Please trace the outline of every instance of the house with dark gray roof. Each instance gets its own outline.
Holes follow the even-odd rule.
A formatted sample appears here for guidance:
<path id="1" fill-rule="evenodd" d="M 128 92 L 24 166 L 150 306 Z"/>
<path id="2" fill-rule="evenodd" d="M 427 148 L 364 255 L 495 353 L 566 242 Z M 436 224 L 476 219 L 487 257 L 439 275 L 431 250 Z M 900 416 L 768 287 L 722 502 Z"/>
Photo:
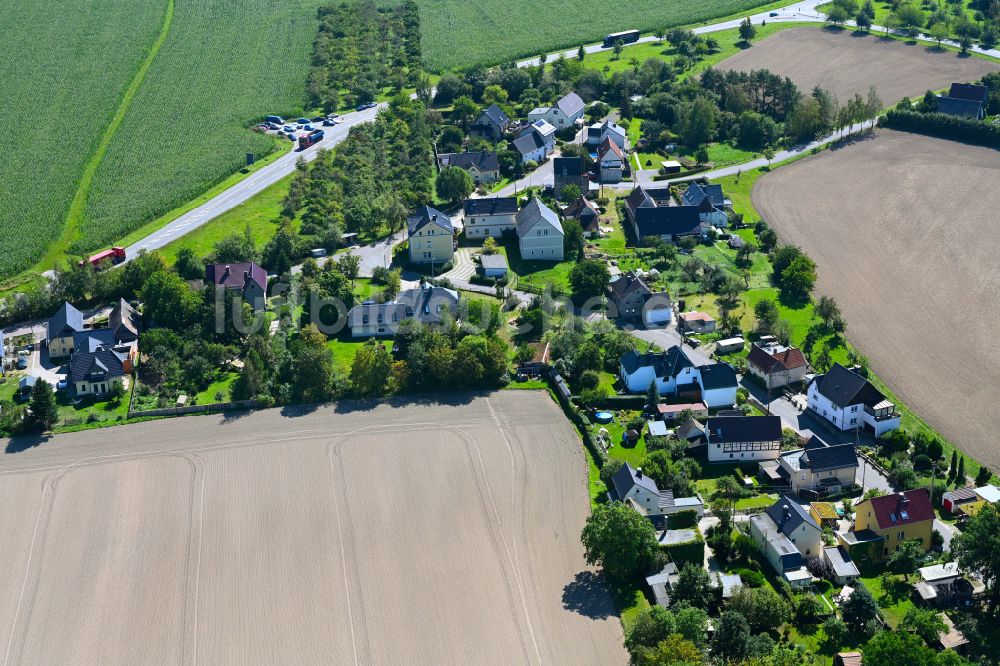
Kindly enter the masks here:
<path id="1" fill-rule="evenodd" d="M 621 151 L 625 151 L 627 140 L 627 134 L 625 129 L 610 120 L 606 120 L 599 123 L 594 123 L 587 128 L 587 134 L 586 141 L 587 145 L 595 148 L 599 146 L 607 140 L 613 142 Z"/>
<path id="2" fill-rule="evenodd" d="M 642 470 L 625 463 L 612 478 L 612 482 L 608 490 L 608 495 L 611 500 L 630 504 L 643 515 L 652 518 L 662 517 L 683 510 L 695 510 L 700 517 L 705 510 L 701 498 L 675 498 L 671 490 L 660 490 L 653 479 L 643 474 Z"/>
<path id="3" fill-rule="evenodd" d="M 868 429 L 877 437 L 900 427 L 900 415 L 895 405 L 880 391 L 856 370 L 847 368 L 837 363 L 826 373 L 811 380 L 807 391 L 808 409 L 840 430 Z"/>
<path id="4" fill-rule="evenodd" d="M 811 491 L 821 495 L 839 493 L 845 488 L 855 483 L 856 472 L 859 465 L 855 445 L 851 443 L 829 445 L 814 434 L 802 448 L 785 452 L 779 457 L 780 473 L 786 479 L 791 490 L 796 493 Z"/>
<path id="5" fill-rule="evenodd" d="M 465 237 L 471 239 L 500 238 L 506 233 L 516 233 L 516 217 L 518 210 L 518 200 L 514 197 L 484 197 L 467 199 L 464 204 L 463 211 L 464 219 L 463 223 Z"/>
<path id="6" fill-rule="evenodd" d="M 516 229 L 521 258 L 525 261 L 562 261 L 564 257 L 564 231 L 557 214 L 537 197 L 533 197 L 516 215 Z"/>
<path id="7" fill-rule="evenodd" d="M 532 161 L 538 163 L 542 163 L 555 148 L 555 128 L 545 120 L 539 119 L 517 131 L 517 135 L 511 143 L 513 149 L 520 157 L 522 164 Z"/>
<path id="8" fill-rule="evenodd" d="M 707 443 L 707 457 L 710 462 L 732 462 L 772 460 L 776 459 L 780 452 L 782 432 L 781 419 L 777 416 L 720 416 L 710 417 L 705 423 L 705 432 Z"/>
<path id="9" fill-rule="evenodd" d="M 553 159 L 554 190 L 557 197 L 561 196 L 562 190 L 565 186 L 571 184 L 577 186 L 582 194 L 586 194 L 589 190 L 589 182 L 582 158 L 577 156 L 557 157 Z"/>
<path id="10" fill-rule="evenodd" d="M 109 317 L 109 327 L 114 333 L 115 340 L 118 342 L 132 342 L 138 340 L 140 334 L 142 330 L 142 316 L 128 302 L 123 299 L 119 299 L 119 301 L 113 309 Z"/>
<path id="11" fill-rule="evenodd" d="M 806 509 L 799 503 L 793 495 L 783 495 L 775 504 L 770 506 L 762 513 L 751 516 L 751 537 L 776 572 L 786 578 L 793 586 L 812 582 L 797 573 L 793 575 L 785 575 L 791 572 L 800 572 L 804 567 L 806 557 L 822 557 L 822 530 Z"/>
<path id="12" fill-rule="evenodd" d="M 402 291 L 391 301 L 384 303 L 365 302 L 348 310 L 347 321 L 353 338 L 391 337 L 395 335 L 402 321 L 412 319 L 427 325 L 439 325 L 447 317 L 457 317 L 459 296 L 457 291 L 440 287 L 435 287 L 425 282 L 420 287 Z"/>
<path id="13" fill-rule="evenodd" d="M 717 184 L 703 184 L 693 180 L 681 196 L 681 205 L 694 207 L 698 209 L 700 220 L 705 224 L 720 228 L 728 227 L 729 213 L 733 211 L 731 201 L 724 196 L 721 185 Z"/>
<path id="14" fill-rule="evenodd" d="M 629 270 L 610 282 L 608 287 L 609 307 L 608 316 L 621 320 L 639 320 L 648 325 L 664 325 L 670 321 L 673 307 L 669 294 L 665 291 L 653 291 L 639 275 Z"/>
<path id="15" fill-rule="evenodd" d="M 559 130 L 572 127 L 579 120 L 583 118 L 585 107 L 585 103 L 577 93 L 571 92 L 559 99 L 553 106 L 535 108 L 528 113 L 528 119 L 532 122 L 539 119 L 544 120 Z"/>
<path id="16" fill-rule="evenodd" d="M 985 108 L 989 98 L 989 89 L 986 85 L 963 83 L 952 83 L 948 95 L 939 96 L 936 100 L 937 104 L 937 112 L 959 117 L 977 120 L 982 120 L 985 116 Z"/>
<path id="17" fill-rule="evenodd" d="M 509 127 L 511 120 L 503 110 L 497 105 L 493 104 L 484 110 L 476 120 L 470 127 L 470 134 L 486 138 L 495 141 L 501 139 Z"/>
<path id="18" fill-rule="evenodd" d="M 641 242 L 650 237 L 657 237 L 671 243 L 684 236 L 702 236 L 707 231 L 701 220 L 698 208 L 694 206 L 678 205 L 673 199 L 668 188 L 658 189 L 640 187 L 634 189 L 625 201 L 626 218 L 636 239 Z"/>
<path id="19" fill-rule="evenodd" d="M 47 323 L 46 342 L 50 358 L 63 358 L 71 355 L 74 349 L 73 344 L 74 334 L 84 330 L 83 314 L 76 308 L 66 301 Z"/>
<path id="20" fill-rule="evenodd" d="M 450 218 L 440 211 L 429 206 L 423 205 L 407 217 L 407 226 L 409 242 L 409 258 L 412 263 L 434 263 L 443 264 L 452 260 L 455 246 L 454 227 Z"/>
<path id="21" fill-rule="evenodd" d="M 583 195 L 573 202 L 562 211 L 562 215 L 564 219 L 573 219 L 578 220 L 586 236 L 593 237 L 600 235 L 600 213 L 596 206 L 588 199 Z"/>
<path id="22" fill-rule="evenodd" d="M 67 379 L 73 393 L 76 397 L 95 396 L 103 396 L 114 392 L 117 385 L 127 390 L 132 369 L 132 360 L 126 351 L 121 351 L 111 346 L 102 346 L 98 343 L 93 345 L 86 351 L 79 349 L 75 352 L 70 361 Z M 96 342 L 94 338 L 89 338 L 88 342 Z"/>
<path id="23" fill-rule="evenodd" d="M 651 382 L 655 381 L 660 394 L 689 402 L 703 402 L 708 408 L 731 407 L 736 401 L 736 372 L 729 364 L 718 363 L 695 366 L 682 347 L 676 345 L 663 352 L 640 353 L 633 350 L 624 354 L 620 360 L 620 377 L 630 393 L 646 393 Z"/>
<path id="24" fill-rule="evenodd" d="M 496 151 L 468 151 L 459 153 L 444 153 L 437 155 L 440 169 L 450 166 L 460 168 L 468 172 L 476 185 L 495 183 L 499 178 L 499 161 Z"/>

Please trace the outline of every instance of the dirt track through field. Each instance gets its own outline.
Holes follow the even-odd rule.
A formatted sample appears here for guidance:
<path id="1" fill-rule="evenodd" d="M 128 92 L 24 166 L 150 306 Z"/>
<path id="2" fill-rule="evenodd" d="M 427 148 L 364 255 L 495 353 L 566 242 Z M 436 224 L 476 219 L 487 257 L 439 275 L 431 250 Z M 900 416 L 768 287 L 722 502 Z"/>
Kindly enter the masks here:
<path id="1" fill-rule="evenodd" d="M 1000 261 L 1000 237 L 997 233 L 997 212 L 1000 208 L 1000 152 L 918 135 L 879 130 L 877 137 L 799 161 L 760 178 L 751 195 L 756 209 L 776 230 L 782 242 L 800 245 L 817 261 L 819 273 L 817 293 L 835 296 L 849 324 L 848 336 L 869 358 L 874 369 L 909 407 L 964 450 L 996 471 L 1000 468 L 1000 410 L 996 409 L 1000 390 Z"/>
<path id="2" fill-rule="evenodd" d="M 842 31 L 814 28 L 794 28 L 781 31 L 728 58 L 718 65 L 718 69 L 742 71 L 765 69 L 790 78 L 805 96 L 817 85 L 835 95 L 843 103 L 856 93 L 866 98 L 870 86 L 874 85 L 884 105 L 889 107 L 905 96 L 918 97 L 928 90 L 947 88 L 953 82 L 967 82 L 980 79 L 984 74 L 1000 69 L 997 63 L 977 57 L 964 57 L 952 51 L 939 51 L 925 44 L 910 44 L 846 30 Z"/>
<path id="3" fill-rule="evenodd" d="M 0 634 L 5 664 L 70 663 L 139 664 L 458 664 L 625 664 L 621 630 L 608 594 L 584 561 L 578 534 L 589 511 L 585 459 L 577 436 L 555 404 L 543 393 L 510 391 L 443 404 L 383 405 L 365 409 L 325 408 L 293 414 L 272 410 L 242 416 L 177 419 L 60 436 L 33 449 L 0 457 L 1 553 L 6 563 L 0 582 Z"/>

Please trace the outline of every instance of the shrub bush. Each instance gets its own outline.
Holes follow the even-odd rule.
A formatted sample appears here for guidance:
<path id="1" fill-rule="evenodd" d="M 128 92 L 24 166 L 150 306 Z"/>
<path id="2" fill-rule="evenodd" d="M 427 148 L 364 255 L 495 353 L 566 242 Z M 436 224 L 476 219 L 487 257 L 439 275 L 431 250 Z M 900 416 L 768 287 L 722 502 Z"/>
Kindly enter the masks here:
<path id="1" fill-rule="evenodd" d="M 925 134 L 942 138 L 956 140 L 1000 149 L 1000 126 L 976 120 L 956 117 L 940 113 L 923 113 L 902 109 L 893 109 L 884 115 L 878 123 L 882 126 L 899 130 Z"/>

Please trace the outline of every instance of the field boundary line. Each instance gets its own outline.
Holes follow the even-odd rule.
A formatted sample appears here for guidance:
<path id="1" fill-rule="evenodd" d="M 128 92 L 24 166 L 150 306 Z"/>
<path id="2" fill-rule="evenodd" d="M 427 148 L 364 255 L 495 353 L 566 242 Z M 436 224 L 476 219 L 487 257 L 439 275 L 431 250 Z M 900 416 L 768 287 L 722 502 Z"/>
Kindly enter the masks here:
<path id="1" fill-rule="evenodd" d="M 175 7 L 175 0 L 168 0 L 164 20 L 158 35 L 125 92 L 111 121 L 102 134 L 96 150 L 87 162 L 67 214 L 66 224 L 60 238 L 53 246 L 42 261 L 46 261 L 53 257 L 53 251 L 60 254 L 70 246 L 78 232 L 97 170 L 101 163 L 118 129 L 122 124 L 136 94 L 144 82 L 148 71 L 169 34 Z"/>

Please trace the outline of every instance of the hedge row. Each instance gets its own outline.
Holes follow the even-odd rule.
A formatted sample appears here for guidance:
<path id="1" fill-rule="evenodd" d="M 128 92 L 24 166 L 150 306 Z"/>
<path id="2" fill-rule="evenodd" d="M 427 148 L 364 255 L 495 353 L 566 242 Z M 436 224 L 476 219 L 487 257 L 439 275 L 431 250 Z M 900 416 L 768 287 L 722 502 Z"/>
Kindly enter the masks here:
<path id="1" fill-rule="evenodd" d="M 1000 149 L 1000 126 L 973 119 L 957 117 L 941 113 L 923 113 L 907 110 L 893 109 L 883 116 L 879 124 L 888 128 L 918 133 Z"/>
<path id="2" fill-rule="evenodd" d="M 667 545 L 660 546 L 669 554 L 671 560 L 677 564 L 679 568 L 685 563 L 692 563 L 700 566 L 704 563 L 705 544 L 704 540 L 699 533 L 695 540 L 677 544 Z"/>
<path id="3" fill-rule="evenodd" d="M 580 431 L 585 446 L 593 457 L 596 465 L 600 468 L 607 462 L 607 455 L 603 448 L 596 440 L 590 430 L 590 421 L 583 412 L 578 409 L 569 399 L 562 395 L 555 383 L 555 378 L 559 376 L 555 371 L 549 374 L 549 383 L 564 412 Z"/>
<path id="4" fill-rule="evenodd" d="M 615 395 L 605 397 L 600 400 L 595 402 L 595 407 L 603 409 L 619 410 L 634 409 L 643 409 L 646 405 L 646 395 Z"/>

